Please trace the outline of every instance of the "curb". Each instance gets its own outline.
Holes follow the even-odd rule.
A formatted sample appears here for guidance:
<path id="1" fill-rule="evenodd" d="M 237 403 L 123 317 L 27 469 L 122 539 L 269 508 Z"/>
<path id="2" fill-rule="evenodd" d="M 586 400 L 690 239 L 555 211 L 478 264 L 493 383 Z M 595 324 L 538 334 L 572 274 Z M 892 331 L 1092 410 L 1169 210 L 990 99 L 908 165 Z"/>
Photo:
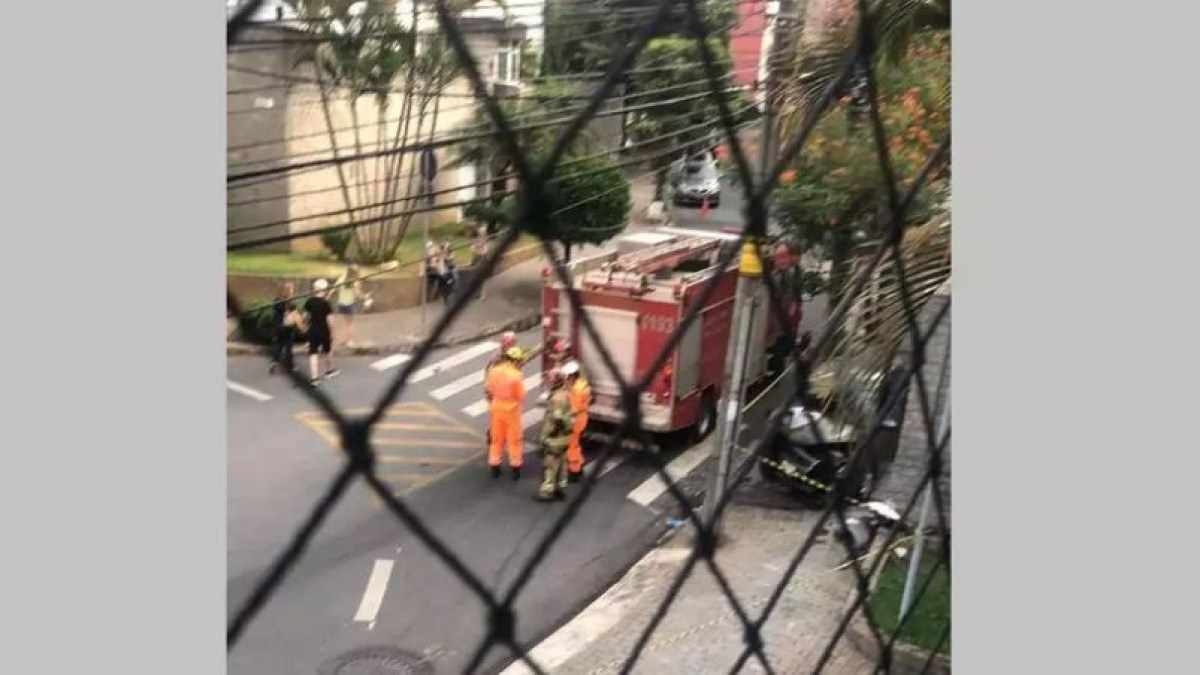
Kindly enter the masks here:
<path id="1" fill-rule="evenodd" d="M 892 647 L 890 672 L 896 675 L 910 675 L 927 672 L 933 675 L 951 675 L 951 662 L 949 657 L 940 653 L 935 656 L 927 671 L 924 666 L 929 658 L 929 651 L 896 639 Z M 881 650 L 863 615 L 867 610 L 868 597 L 859 608 L 846 628 L 845 635 L 858 652 L 878 663 L 881 656 Z M 854 606 L 858 595 L 858 589 L 856 585 L 851 590 L 844 605 L 843 616 Z M 873 592 L 884 567 L 882 564 L 869 584 L 869 589 Z"/>
<path id="2" fill-rule="evenodd" d="M 435 343 L 433 347 L 450 347 L 492 336 L 508 331 L 520 332 L 539 325 L 541 318 L 540 310 L 506 322 L 484 326 L 473 332 L 446 337 Z M 377 355 L 385 355 L 401 353 L 414 353 L 425 342 L 421 339 L 411 336 L 401 341 L 384 345 L 357 345 L 353 347 L 340 346 L 333 350 L 334 355 L 348 356 Z M 264 347 L 244 342 L 226 341 L 227 355 L 261 355 Z"/>

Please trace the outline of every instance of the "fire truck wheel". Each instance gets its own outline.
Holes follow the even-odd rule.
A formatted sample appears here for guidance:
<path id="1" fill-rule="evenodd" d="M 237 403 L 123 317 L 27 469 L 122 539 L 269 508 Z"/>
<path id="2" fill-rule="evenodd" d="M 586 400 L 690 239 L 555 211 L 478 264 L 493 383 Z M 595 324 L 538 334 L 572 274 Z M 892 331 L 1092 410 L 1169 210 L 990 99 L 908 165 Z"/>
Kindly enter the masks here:
<path id="1" fill-rule="evenodd" d="M 693 440 L 697 443 L 704 440 L 715 429 L 717 417 L 716 403 L 710 391 L 706 392 L 703 396 L 701 403 L 701 416 L 697 421 L 693 429 Z"/>

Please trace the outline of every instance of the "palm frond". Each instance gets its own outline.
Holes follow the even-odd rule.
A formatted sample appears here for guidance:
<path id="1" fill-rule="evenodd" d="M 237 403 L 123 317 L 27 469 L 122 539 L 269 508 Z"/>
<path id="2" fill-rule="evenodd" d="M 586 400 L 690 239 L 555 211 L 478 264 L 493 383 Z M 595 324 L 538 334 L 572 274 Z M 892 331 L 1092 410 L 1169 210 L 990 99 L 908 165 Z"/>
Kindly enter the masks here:
<path id="1" fill-rule="evenodd" d="M 840 336 L 812 379 L 813 392 L 820 397 L 833 402 L 851 424 L 865 426 L 871 423 L 876 412 L 875 405 L 883 380 L 908 335 L 907 315 L 896 278 L 898 267 L 889 255 L 881 263 L 872 280 L 851 302 L 851 307 L 839 331 Z M 941 217 L 907 231 L 900 247 L 905 275 L 913 312 L 918 314 L 929 299 L 951 276 L 951 228 L 948 214 L 943 212 Z"/>

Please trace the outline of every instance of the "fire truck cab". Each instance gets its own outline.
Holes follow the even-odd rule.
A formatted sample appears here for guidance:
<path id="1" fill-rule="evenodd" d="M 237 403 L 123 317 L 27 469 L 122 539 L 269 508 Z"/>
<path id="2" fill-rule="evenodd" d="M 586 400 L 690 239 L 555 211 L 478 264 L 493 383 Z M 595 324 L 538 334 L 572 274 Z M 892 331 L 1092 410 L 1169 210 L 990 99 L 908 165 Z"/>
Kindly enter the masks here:
<path id="1" fill-rule="evenodd" d="M 567 265 L 571 286 L 579 293 L 583 309 L 626 383 L 642 381 L 654 370 L 639 398 L 643 428 L 659 434 L 691 429 L 695 438 L 702 438 L 714 428 L 722 384 L 738 276 L 738 256 L 723 268 L 718 264 L 727 247 L 738 245 L 738 237 L 727 233 L 669 228 L 623 235 L 616 240 L 616 250 L 575 261 Z M 543 271 L 543 368 L 549 369 L 565 356 L 577 358 L 591 385 L 594 398 L 589 418 L 614 425 L 623 419 L 619 383 L 604 362 L 598 346 L 573 310 L 564 285 L 549 268 Z M 768 349 L 783 331 L 770 307 L 766 287 L 762 284 L 751 309 L 752 347 L 746 363 L 749 383 L 765 374 Z M 654 361 L 688 312 L 700 300 L 706 284 L 715 276 L 720 279 L 675 348 L 658 365 Z M 788 307 L 788 319 L 794 328 L 799 322 L 799 306 L 794 304 Z M 554 354 L 552 345 L 565 346 L 565 353 Z"/>

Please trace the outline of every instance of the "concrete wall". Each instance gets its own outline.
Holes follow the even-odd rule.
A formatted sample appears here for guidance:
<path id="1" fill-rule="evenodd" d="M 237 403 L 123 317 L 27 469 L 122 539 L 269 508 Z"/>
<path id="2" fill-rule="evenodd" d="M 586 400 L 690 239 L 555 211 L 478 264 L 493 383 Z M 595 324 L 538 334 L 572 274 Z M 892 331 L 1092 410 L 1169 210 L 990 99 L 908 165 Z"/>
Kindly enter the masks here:
<path id="1" fill-rule="evenodd" d="M 339 156 L 392 148 L 399 128 L 403 126 L 404 93 L 392 93 L 382 114 L 373 97 L 362 97 L 352 104 L 346 91 L 330 92 L 327 119 L 314 68 L 304 60 L 310 45 L 260 47 L 229 53 L 229 65 L 257 72 L 229 71 L 228 89 L 239 93 L 228 96 L 228 172 L 232 174 L 335 158 L 330 131 Z M 337 166 L 331 165 L 239 184 L 228 192 L 227 230 L 277 222 L 281 225 L 230 236 L 230 242 L 306 232 L 350 221 L 345 214 L 308 218 L 317 214 L 341 211 L 347 207 Z M 397 191 L 386 195 L 383 182 L 389 163 L 382 160 L 346 161 L 341 166 L 354 208 L 422 192 L 417 170 L 418 152 L 403 155 L 398 172 L 401 178 Z M 458 77 L 439 100 L 435 137 L 453 136 L 459 128 L 472 127 L 478 102 L 466 77 Z M 525 27 L 504 28 L 492 19 L 462 19 L 469 49 L 485 79 L 489 77 L 491 63 L 500 38 L 522 39 Z M 434 190 L 468 186 L 436 197 L 436 205 L 447 205 L 475 198 L 477 190 L 469 185 L 478 180 L 472 167 L 447 168 L 460 149 L 452 145 L 436 150 L 440 170 Z M 416 106 L 407 116 L 408 131 L 402 144 L 411 146 L 430 137 L 434 108 L 432 100 L 423 118 Z M 247 28 L 243 41 L 303 39 L 303 34 L 282 26 Z M 316 252 L 325 249 L 317 235 L 272 245 L 261 250 Z M 434 211 L 429 217 L 433 225 L 463 220 L 462 207 Z M 379 207 L 355 213 L 359 219 L 383 216 Z M 393 211 L 411 210 L 418 205 L 397 201 Z M 420 226 L 420 215 L 409 226 Z M 399 77 L 394 88 L 404 86 Z"/>
<path id="2" fill-rule="evenodd" d="M 228 54 L 227 91 L 236 92 L 227 96 L 227 123 L 228 173 L 235 174 L 275 165 L 273 159 L 286 152 L 287 120 L 290 101 L 293 97 L 293 87 L 278 76 L 286 76 L 303 50 L 281 46 L 277 48 L 233 51 Z M 288 218 L 288 186 L 286 180 L 276 179 L 237 187 L 227 191 L 227 229 L 232 230 L 253 225 L 282 221 Z M 283 28 L 255 26 L 245 29 L 242 40 L 249 41 L 296 39 L 299 34 Z M 229 234 L 230 243 L 250 238 L 287 234 L 286 224 L 276 227 L 243 234 Z M 274 250 L 287 250 L 286 242 L 267 247 Z M 266 74 L 254 74 L 238 70 L 239 68 Z"/>

